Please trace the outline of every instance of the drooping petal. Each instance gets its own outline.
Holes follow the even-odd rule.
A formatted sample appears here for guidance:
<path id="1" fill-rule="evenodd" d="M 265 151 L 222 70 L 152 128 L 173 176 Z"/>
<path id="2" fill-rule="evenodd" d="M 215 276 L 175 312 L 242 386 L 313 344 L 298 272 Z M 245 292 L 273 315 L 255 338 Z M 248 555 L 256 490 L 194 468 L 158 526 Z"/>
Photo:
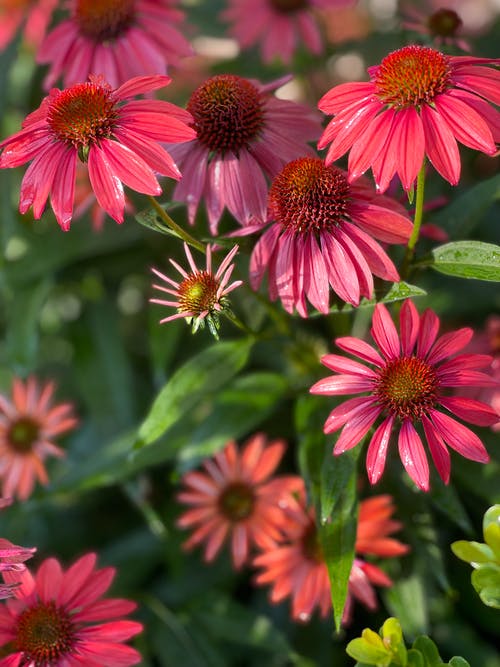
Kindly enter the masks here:
<path id="1" fill-rule="evenodd" d="M 390 415 L 378 426 L 371 439 L 368 447 L 366 461 L 366 468 L 369 480 L 371 484 L 376 484 L 381 477 L 384 471 L 389 443 L 393 428 L 395 419 L 393 415 Z"/>
<path id="2" fill-rule="evenodd" d="M 420 438 L 412 423 L 408 420 L 404 420 L 400 430 L 398 441 L 399 454 L 404 467 L 417 486 L 424 491 L 429 491 L 429 470 L 427 458 Z"/>

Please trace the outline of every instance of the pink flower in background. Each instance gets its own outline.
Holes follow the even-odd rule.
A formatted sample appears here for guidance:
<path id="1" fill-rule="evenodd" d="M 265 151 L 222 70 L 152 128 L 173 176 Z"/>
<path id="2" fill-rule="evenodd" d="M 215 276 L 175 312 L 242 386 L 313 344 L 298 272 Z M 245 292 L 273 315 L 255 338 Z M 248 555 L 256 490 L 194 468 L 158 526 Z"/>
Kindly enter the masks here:
<path id="1" fill-rule="evenodd" d="M 73 408 L 70 403 L 52 404 L 55 383 L 49 382 L 42 385 L 32 376 L 25 382 L 17 378 L 13 380 L 11 400 L 0 393 L 0 478 L 3 496 L 17 496 L 23 501 L 32 493 L 36 477 L 43 484 L 48 484 L 48 477 L 44 465 L 44 459 L 48 456 L 62 457 L 65 453 L 53 443 L 53 439 L 74 428 L 78 422 L 73 413 Z"/>
<path id="2" fill-rule="evenodd" d="M 410 4 L 403 7 L 403 13 L 405 18 L 402 22 L 402 26 L 407 29 L 411 30 L 431 39 L 438 48 L 440 45 L 456 46 L 466 52 L 471 52 L 470 44 L 461 36 L 463 31 L 463 21 L 457 12 L 452 8 L 445 6 L 434 9 L 429 1 L 427 7 L 415 7 Z"/>
<path id="3" fill-rule="evenodd" d="M 297 476 L 281 476 L 270 479 L 280 462 L 285 450 L 285 442 L 277 440 L 267 443 L 264 434 L 255 434 L 247 440 L 240 452 L 233 440 L 212 459 L 204 460 L 204 472 L 191 471 L 183 477 L 184 489 L 177 497 L 180 502 L 191 507 L 177 520 L 180 527 L 195 530 L 184 546 L 188 549 L 205 542 L 204 559 L 209 562 L 215 558 L 225 541 L 229 541 L 234 567 L 239 569 L 248 561 L 250 550 L 255 545 L 265 549 L 282 539 L 282 529 L 287 520 L 284 511 L 288 504 L 293 501 L 291 494 L 303 491 L 303 480 Z"/>
<path id="4" fill-rule="evenodd" d="M 261 54 L 264 62 L 269 63 L 275 58 L 289 64 L 298 48 L 303 44 L 308 51 L 317 55 L 323 51 L 323 42 L 316 15 L 318 10 L 333 9 L 353 4 L 353 0 L 228 0 L 228 8 L 221 14 L 222 19 L 232 23 L 230 33 L 244 49 L 257 44 L 261 44 Z"/>
<path id="5" fill-rule="evenodd" d="M 185 242 L 184 249 L 191 271 L 187 273 L 174 259 L 168 259 L 180 274 L 183 279 L 179 282 L 172 279 L 152 267 L 152 272 L 169 286 L 153 284 L 153 288 L 172 296 L 169 300 L 153 298 L 149 302 L 178 309 L 176 313 L 160 320 L 160 324 L 180 318 L 186 318 L 192 325 L 194 334 L 207 321 L 211 333 L 217 338 L 217 330 L 219 326 L 218 314 L 229 307 L 227 295 L 242 284 L 241 279 L 228 284 L 234 268 L 233 260 L 238 250 L 238 246 L 234 246 L 221 263 L 216 273 L 212 273 L 212 248 L 209 244 L 206 249 L 206 269 L 198 270 L 188 246 Z"/>
<path id="6" fill-rule="evenodd" d="M 112 87 L 116 88 L 132 77 L 166 73 L 168 64 L 176 64 L 180 58 L 193 54 L 189 44 L 175 26 L 183 21 L 184 14 L 176 8 L 178 0 L 87 0 L 68 0 L 69 17 L 58 24 L 47 36 L 37 53 L 37 61 L 42 64 L 49 64 L 50 68 L 44 83 L 46 91 L 50 89 L 62 76 L 65 88 L 85 81 L 89 75 L 102 75 Z"/>
<path id="7" fill-rule="evenodd" d="M 0 3 L 0 52 L 2 52 L 15 37 L 18 30 L 23 29 L 23 38 L 26 43 L 35 48 L 39 46 L 45 34 L 58 0 L 3 0 Z"/>
<path id="8" fill-rule="evenodd" d="M 189 220 L 193 225 L 200 200 L 205 198 L 210 230 L 213 235 L 217 234 L 218 224 L 225 205 L 241 225 L 248 225 L 253 218 L 263 222 L 266 216 L 267 186 L 265 175 L 271 178 L 290 160 L 304 154 L 313 153 L 306 143 L 316 139 L 321 133 L 320 119 L 315 112 L 303 105 L 274 97 L 270 93 L 288 79 L 284 79 L 265 85 L 232 74 L 212 76 L 191 95 L 187 108 L 194 120 L 192 127 L 197 131 L 197 138 L 183 146 L 168 147 L 183 173 L 183 177 L 175 189 L 173 199 L 187 203 Z"/>
<path id="9" fill-rule="evenodd" d="M 466 328 L 444 334 L 438 338 L 439 318 L 429 309 L 420 317 L 412 301 L 406 300 L 401 308 L 399 337 L 395 326 L 385 306 L 377 303 L 373 316 L 371 334 L 381 353 L 364 341 L 353 337 L 336 338 L 337 347 L 367 362 L 369 366 L 336 354 L 325 355 L 320 361 L 337 374 L 319 381 L 311 388 L 310 393 L 335 396 L 347 394 L 367 394 L 345 401 L 333 409 L 324 425 L 324 433 L 332 433 L 344 427 L 334 446 L 334 454 L 339 455 L 360 443 L 379 417 L 384 418 L 370 439 L 366 463 L 369 480 L 373 484 L 379 480 L 384 470 L 389 444 L 393 431 L 399 431 L 398 440 L 399 453 L 404 467 L 417 486 L 425 491 L 429 491 L 429 468 L 426 454 L 417 426 L 422 430 L 438 472 L 444 482 L 448 483 L 450 475 L 450 458 L 447 445 L 468 459 L 483 463 L 489 462 L 488 453 L 475 433 L 441 410 L 443 408 L 462 420 L 481 426 L 490 426 L 498 422 L 498 415 L 490 406 L 474 399 L 447 395 L 447 391 L 453 388 L 492 386 L 495 380 L 477 369 L 489 366 L 492 357 L 476 354 L 456 354 L 470 342 L 473 331 Z"/>
<path id="10" fill-rule="evenodd" d="M 24 562 L 33 556 L 37 548 L 28 548 L 17 546 L 13 544 L 4 538 L 0 538 L 0 572 L 22 572 L 25 568 Z M 0 583 L 0 600 L 13 596 L 15 590 L 19 583 L 14 581 L 14 582 L 7 584 Z M 0 498 L 0 510 L 10 505 L 13 499 Z"/>
<path id="11" fill-rule="evenodd" d="M 350 181 L 354 180 L 371 167 L 378 188 L 382 193 L 387 189 L 394 174 L 397 173 L 405 190 L 411 190 L 426 155 L 440 175 L 455 186 L 459 181 L 461 165 L 457 142 L 492 156 L 497 152 L 496 143 L 500 141 L 500 113 L 488 103 L 500 104 L 500 72 L 489 65 L 499 64 L 500 60 L 465 56 L 456 57 L 448 56 L 430 47 L 411 45 L 392 52 L 383 59 L 380 65 L 369 68 L 370 81 L 341 84 L 333 88 L 322 97 L 318 106 L 324 112 L 335 116 L 327 126 L 318 144 L 320 150 L 330 144 L 325 163 L 330 164 L 349 151 L 348 171 Z"/>
<path id="12" fill-rule="evenodd" d="M 141 623 L 121 618 L 136 609 L 135 603 L 124 599 L 103 598 L 103 594 L 108 590 L 115 576 L 115 568 L 95 569 L 96 555 L 91 552 L 78 560 L 65 572 L 55 558 L 49 558 L 43 562 L 34 576 L 27 570 L 20 574 L 21 585 L 15 590 L 15 599 L 8 600 L 0 609 L 0 649 L 5 657 L 0 660 L 1 667 L 84 667 L 126 667 L 141 663 L 141 655 L 134 649 L 123 643 L 142 631 Z M 12 580 L 12 573 L 3 573 L 7 582 Z"/>
<path id="13" fill-rule="evenodd" d="M 285 309 L 291 313 L 295 308 L 302 317 L 307 317 L 306 297 L 319 312 L 328 313 L 330 287 L 343 301 L 357 306 L 362 296 L 373 297 L 373 274 L 389 281 L 399 281 L 399 275 L 393 263 L 376 239 L 389 243 L 406 243 L 411 233 L 412 226 L 402 206 L 387 197 L 378 195 L 364 181 L 349 185 L 346 172 L 332 166 L 326 166 L 321 159 L 305 157 L 289 162 L 273 181 L 269 194 L 268 203 L 269 218 L 274 221 L 256 244 L 250 260 L 250 285 L 257 290 L 267 270 L 270 298 L 274 300 L 279 297 Z"/>
<path id="14" fill-rule="evenodd" d="M 313 508 L 306 509 L 303 497 L 301 502 L 295 503 L 288 511 L 290 519 L 285 528 L 286 543 L 268 545 L 252 562 L 260 570 L 254 581 L 259 585 L 271 584 L 270 601 L 276 604 L 290 596 L 292 606 L 291 615 L 294 620 L 305 622 L 309 620 L 316 607 L 325 618 L 331 610 L 331 595 L 329 575 L 318 533 Z M 402 555 L 408 551 L 407 546 L 387 536 L 401 527 L 400 523 L 390 519 L 394 509 L 390 496 L 380 496 L 361 502 L 355 551 L 378 556 L 391 557 Z M 349 592 L 342 620 L 343 625 L 349 624 L 352 611 L 353 599 L 360 601 L 371 611 L 378 607 L 373 585 L 390 587 L 392 583 L 387 575 L 374 564 L 355 558 L 349 578 Z M 366 540 L 368 535 L 377 536 L 372 550 Z"/>
<path id="15" fill-rule="evenodd" d="M 68 230 L 72 218 L 75 193 L 75 176 L 77 159 L 86 164 L 92 187 L 99 204 L 112 218 L 121 224 L 124 216 L 125 199 L 122 183 L 139 192 L 157 196 L 162 192 L 156 173 L 179 179 L 181 175 L 171 156 L 158 142 L 179 142 L 192 140 L 196 132 L 186 125 L 191 119 L 189 113 L 167 102 L 151 100 L 130 100 L 135 96 L 166 86 L 171 80 L 164 75 L 133 78 L 114 91 L 101 77 L 90 77 L 89 82 L 78 84 L 65 90 L 53 89 L 37 110 L 30 114 L 23 123 L 23 129 L 0 143 L 0 168 L 15 167 L 31 161 L 21 184 L 19 211 L 24 214 L 32 206 L 35 219 L 40 219 L 49 196 L 57 220 L 64 230 Z"/>

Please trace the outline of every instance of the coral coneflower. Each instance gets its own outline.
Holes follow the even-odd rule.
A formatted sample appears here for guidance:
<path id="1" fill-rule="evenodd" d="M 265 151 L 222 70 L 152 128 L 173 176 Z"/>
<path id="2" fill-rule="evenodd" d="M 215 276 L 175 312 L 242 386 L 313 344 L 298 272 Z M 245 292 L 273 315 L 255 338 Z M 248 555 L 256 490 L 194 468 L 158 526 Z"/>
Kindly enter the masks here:
<path id="1" fill-rule="evenodd" d="M 78 560 L 65 572 L 55 558 L 44 560 L 34 577 L 28 569 L 19 575 L 21 585 L 15 590 L 15 599 L 8 600 L 0 609 L 0 651 L 4 658 L 0 659 L 0 665 L 12 667 L 75 667 L 79 666 L 94 667 L 127 667 L 141 662 L 141 656 L 135 649 L 123 643 L 142 631 L 142 624 L 123 618 L 136 608 L 135 603 L 124 599 L 103 598 L 115 575 L 114 568 L 95 569 L 96 555 L 89 553 Z M 4 573 L 4 578 L 11 582 L 13 573 Z"/>
<path id="2" fill-rule="evenodd" d="M 239 569 L 247 562 L 251 548 L 256 545 L 263 549 L 282 539 L 282 529 L 287 520 L 284 510 L 293 499 L 290 495 L 303 489 L 303 480 L 296 476 L 280 476 L 270 479 L 280 462 L 285 450 L 285 443 L 277 440 L 267 443 L 264 434 L 256 434 L 247 440 L 240 452 L 233 440 L 212 459 L 205 460 L 203 472 L 193 471 L 186 474 L 183 479 L 184 489 L 177 497 L 180 502 L 191 507 L 178 519 L 178 525 L 183 528 L 193 528 L 194 532 L 184 545 L 188 549 L 205 542 L 204 556 L 206 561 L 213 561 L 225 541 L 230 541 L 233 565 Z"/>
<path id="3" fill-rule="evenodd" d="M 206 266 L 203 270 L 198 269 L 194 261 L 188 245 L 184 242 L 184 250 L 191 270 L 187 273 L 174 259 L 168 259 L 180 274 L 183 279 L 179 282 L 172 279 L 152 267 L 152 272 L 169 286 L 153 284 L 153 288 L 171 295 L 176 301 L 151 298 L 149 302 L 176 308 L 178 312 L 160 320 L 160 324 L 184 317 L 192 326 L 193 333 L 202 328 L 206 322 L 212 334 L 217 338 L 219 325 L 219 313 L 230 310 L 227 295 L 242 284 L 241 279 L 228 284 L 234 268 L 232 261 L 238 250 L 238 246 L 234 246 L 221 263 L 216 273 L 212 273 L 212 249 L 209 244 L 206 249 Z"/>
<path id="4" fill-rule="evenodd" d="M 325 618 L 331 610 L 331 594 L 329 576 L 315 521 L 313 508 L 307 509 L 302 502 L 297 502 L 288 512 L 290 519 L 285 528 L 286 543 L 271 545 L 252 561 L 260 571 L 255 579 L 256 584 L 271 584 L 270 601 L 277 604 L 287 597 L 291 597 L 291 616 L 295 621 L 308 621 L 316 607 Z M 355 552 L 386 557 L 400 556 L 408 551 L 407 546 L 388 536 L 400 528 L 402 524 L 390 519 L 394 509 L 390 496 L 379 496 L 360 503 Z M 361 602 L 372 611 L 378 607 L 373 585 L 389 587 L 392 583 L 390 579 L 378 566 L 355 557 L 349 580 L 349 592 L 342 620 L 344 625 L 349 623 L 352 610 L 353 598 Z M 377 536 L 371 548 L 367 536 Z"/>
<path id="5" fill-rule="evenodd" d="M 1 53 L 14 38 L 18 30 L 22 28 L 24 41 L 32 47 L 38 47 L 44 36 L 58 0 L 3 0 L 0 3 L 0 51 Z"/>
<path id="6" fill-rule="evenodd" d="M 184 14 L 177 8 L 178 0 L 79 0 L 68 0 L 69 17 L 61 22 L 47 35 L 37 54 L 37 62 L 51 65 L 44 82 L 45 89 L 49 90 L 62 76 L 65 88 L 84 81 L 92 74 L 100 74 L 114 87 L 118 87 L 132 77 L 166 73 L 168 64 L 176 64 L 180 58 L 192 54 L 190 45 L 175 26 L 183 20 Z"/>
<path id="7" fill-rule="evenodd" d="M 53 443 L 54 438 L 67 432 L 75 427 L 77 420 L 73 415 L 73 408 L 71 404 L 65 403 L 53 405 L 54 384 L 50 382 L 41 385 L 33 376 L 24 382 L 16 377 L 13 381 L 11 399 L 0 394 L 0 479 L 2 487 L 2 495 L 9 497 L 16 494 L 22 501 L 32 493 L 36 477 L 43 484 L 48 484 L 48 477 L 44 465 L 44 459 L 48 456 L 62 457 L 65 453 Z"/>
<path id="8" fill-rule="evenodd" d="M 373 316 L 371 334 L 381 352 L 359 338 L 347 337 L 336 339 L 337 347 L 360 358 L 371 366 L 334 354 L 325 355 L 321 360 L 324 365 L 338 374 L 319 381 L 310 389 L 311 393 L 336 396 L 346 394 L 367 394 L 342 403 L 331 412 L 324 426 L 325 433 L 332 433 L 344 427 L 334 446 L 334 454 L 338 455 L 359 444 L 380 416 L 383 420 L 374 431 L 368 448 L 366 464 L 369 480 L 374 485 L 383 473 L 392 432 L 399 430 L 398 445 L 401 460 L 406 470 L 417 486 L 425 491 L 429 491 L 429 469 L 426 453 L 417 427 L 422 428 L 438 473 L 446 484 L 450 476 L 450 456 L 446 444 L 467 459 L 483 463 L 488 462 L 489 456 L 478 436 L 468 428 L 444 412 L 443 408 L 464 421 L 483 426 L 490 426 L 498 422 L 498 415 L 489 405 L 473 399 L 446 395 L 450 389 L 493 385 L 496 381 L 478 369 L 490 365 L 491 356 L 476 354 L 457 354 L 471 339 L 473 332 L 467 327 L 438 337 L 439 318 L 429 309 L 420 317 L 413 303 L 407 299 L 400 310 L 400 336 L 385 306 L 378 303 Z"/>
<path id="9" fill-rule="evenodd" d="M 301 316 L 307 317 L 306 297 L 313 306 L 322 313 L 328 313 L 330 287 L 344 301 L 357 306 L 362 295 L 370 299 L 373 295 L 373 274 L 386 280 L 399 281 L 399 275 L 393 263 L 376 239 L 389 243 L 405 243 L 411 234 L 412 224 L 403 214 L 404 210 L 395 202 L 384 196 L 377 195 L 372 188 L 361 182 L 349 184 L 346 173 L 334 166 L 326 166 L 321 159 L 305 157 L 289 162 L 273 181 L 269 194 L 268 203 L 269 218 L 274 221 L 256 244 L 250 260 L 250 285 L 257 290 L 267 270 L 270 298 L 274 300 L 279 297 L 285 309 L 290 312 L 296 309 Z"/>
<path id="10" fill-rule="evenodd" d="M 317 10 L 328 10 L 352 4 L 352 0 L 228 0 L 228 7 L 223 12 L 221 17 L 231 23 L 230 34 L 238 41 L 242 48 L 247 48 L 260 42 L 262 59 L 266 64 L 276 58 L 288 64 L 300 45 L 304 45 L 308 51 L 314 54 L 320 54 L 324 48 L 316 14 Z"/>
<path id="11" fill-rule="evenodd" d="M 500 72 L 489 65 L 499 64 L 500 60 L 465 56 L 448 56 L 430 47 L 410 45 L 393 52 L 386 56 L 379 65 L 369 68 L 370 82 L 345 83 L 333 88 L 323 96 L 318 107 L 326 113 L 335 115 L 326 128 L 318 144 L 318 148 L 324 148 L 331 142 L 326 159 L 327 164 L 334 162 L 350 149 L 348 167 L 349 179 L 354 180 L 371 167 L 377 185 L 381 192 L 386 190 L 394 174 L 397 173 L 405 190 L 411 190 L 426 155 L 440 175 L 455 186 L 459 182 L 461 165 L 457 141 L 471 148 L 492 155 L 496 153 L 496 143 L 500 141 L 500 113 L 488 103 L 500 104 Z"/>
<path id="12" fill-rule="evenodd" d="M 321 133 L 320 121 L 315 112 L 303 105 L 274 97 L 269 93 L 282 84 L 283 80 L 266 85 L 230 74 L 211 77 L 195 90 L 186 106 L 194 120 L 191 126 L 197 131 L 197 138 L 183 146 L 174 146 L 169 148 L 183 173 L 182 181 L 176 186 L 173 198 L 187 203 L 189 220 L 193 224 L 200 200 L 205 199 L 211 234 L 216 235 L 219 221 L 225 205 L 241 225 L 247 225 L 253 218 L 263 222 L 266 214 L 267 186 L 265 175 L 272 178 L 286 162 L 306 153 L 314 154 L 306 143 L 316 139 Z"/>
<path id="13" fill-rule="evenodd" d="M 23 124 L 23 129 L 0 143 L 0 168 L 15 167 L 31 161 L 21 184 L 19 211 L 24 214 L 32 205 L 35 219 L 41 218 L 48 196 L 57 220 L 64 230 L 68 231 L 73 213 L 76 164 L 78 159 L 87 166 L 91 184 L 99 205 L 117 222 L 122 223 L 125 204 L 123 184 L 139 192 L 158 196 L 162 191 L 157 179 L 156 173 L 179 179 L 181 175 L 171 156 L 158 142 L 179 142 L 192 140 L 196 132 L 186 125 L 191 119 L 189 113 L 167 102 L 150 100 L 129 100 L 135 96 L 166 86 L 171 81 L 167 76 L 135 77 L 114 91 L 101 77 L 90 77 L 90 81 L 75 85 L 65 90 L 52 89 L 38 109 L 27 117 Z"/>
<path id="14" fill-rule="evenodd" d="M 402 26 L 407 29 L 414 31 L 430 39 L 438 47 L 442 45 L 452 46 L 456 46 L 463 51 L 470 52 L 471 50 L 469 43 L 462 37 L 463 25 L 463 21 L 457 12 L 452 8 L 447 6 L 443 6 L 436 9 L 432 8 L 432 2 L 428 2 L 429 7 L 423 7 L 417 8 L 411 5 L 405 6 L 403 10 L 406 19 L 402 21 Z"/>

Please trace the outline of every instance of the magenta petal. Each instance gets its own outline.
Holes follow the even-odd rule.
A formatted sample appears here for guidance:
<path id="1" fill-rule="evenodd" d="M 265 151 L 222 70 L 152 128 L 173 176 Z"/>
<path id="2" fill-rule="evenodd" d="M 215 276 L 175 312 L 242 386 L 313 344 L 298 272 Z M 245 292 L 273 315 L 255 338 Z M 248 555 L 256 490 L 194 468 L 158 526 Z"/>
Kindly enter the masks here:
<path id="1" fill-rule="evenodd" d="M 453 185 L 457 185 L 460 178 L 460 157 L 457 144 L 454 135 L 446 122 L 442 116 L 428 105 L 424 103 L 421 110 L 421 116 L 424 130 L 426 146 L 426 151 L 430 161 L 441 176 Z"/>
<path id="2" fill-rule="evenodd" d="M 395 119 L 394 132 L 394 142 L 399 148 L 399 153 L 400 157 L 398 161 L 397 168 L 403 187 L 407 191 L 411 189 L 415 181 L 424 160 L 425 142 L 422 121 L 415 108 L 410 107 L 397 112 Z"/>
<path id="3" fill-rule="evenodd" d="M 470 106 L 462 101 L 458 98 L 444 94 L 436 96 L 434 102 L 440 114 L 445 120 L 455 136 L 459 141 L 470 148 L 490 154 L 495 153 L 496 148 L 492 133 L 486 121 Z"/>
<path id="4" fill-rule="evenodd" d="M 356 376 L 347 375 L 342 375 L 330 376 L 318 381 L 311 387 L 309 391 L 314 394 L 337 395 L 366 392 L 372 390 L 372 383 L 367 379 Z"/>
<path id="5" fill-rule="evenodd" d="M 292 313 L 294 304 L 293 291 L 293 275 L 294 253 L 294 233 L 286 231 L 278 240 L 275 273 L 276 287 L 284 308 L 287 312 Z"/>
<path id="6" fill-rule="evenodd" d="M 77 154 L 75 150 L 68 150 L 61 161 L 58 171 L 55 175 L 51 195 L 51 204 L 58 222 L 64 231 L 69 230 L 73 212 L 75 188 L 75 178 Z"/>
<path id="7" fill-rule="evenodd" d="M 369 266 L 363 254 L 352 239 L 341 228 L 337 228 L 336 233 L 338 241 L 342 246 L 349 257 L 356 272 L 356 275 L 359 283 L 360 295 L 370 299 L 373 297 L 373 288 L 374 290 L 373 276 Z"/>
<path id="8" fill-rule="evenodd" d="M 371 202 L 364 205 L 358 204 L 352 204 L 349 208 L 349 213 L 352 221 L 364 230 L 379 240 L 389 243 L 406 243 L 411 234 L 413 226 L 409 219 L 395 212 Z"/>
<path id="9" fill-rule="evenodd" d="M 122 223 L 124 218 L 124 207 L 125 203 L 124 198 L 123 187 L 118 177 L 113 172 L 104 152 L 95 145 L 89 150 L 88 164 L 89 178 L 97 200 L 100 206 L 115 220 L 119 223 Z"/>
<path id="10" fill-rule="evenodd" d="M 500 417 L 493 408 L 485 403 L 469 398 L 454 396 L 444 397 L 443 395 L 439 400 L 440 404 L 457 416 L 465 421 L 481 426 L 493 426 L 499 421 Z"/>
<path id="11" fill-rule="evenodd" d="M 22 181 L 20 192 L 19 210 L 23 215 L 32 205 L 34 218 L 39 219 L 42 214 L 57 171 L 62 160 L 64 160 L 66 148 L 59 143 L 54 143 L 33 160 L 26 171 Z"/>
<path id="12" fill-rule="evenodd" d="M 421 318 L 420 325 L 420 333 L 417 342 L 417 348 L 416 352 L 418 357 L 425 358 L 429 350 L 435 341 L 439 328 L 439 319 L 435 313 L 427 308 Z"/>
<path id="13" fill-rule="evenodd" d="M 443 335 L 436 341 L 427 356 L 427 361 L 432 364 L 436 364 L 447 357 L 451 356 L 466 346 L 470 341 L 473 335 L 473 330 L 466 327 L 459 330 L 453 331 Z"/>
<path id="14" fill-rule="evenodd" d="M 352 415 L 350 419 L 345 425 L 334 447 L 333 454 L 339 455 L 357 445 L 364 437 L 370 429 L 376 419 L 379 415 L 381 410 L 380 406 L 368 406 Z"/>
<path id="15" fill-rule="evenodd" d="M 329 90 L 318 102 L 318 108 L 326 114 L 334 114 L 339 112 L 352 104 L 357 104 L 361 102 L 369 100 L 373 95 L 375 91 L 375 85 L 371 82 L 354 82 L 352 83 L 346 83 L 338 85 Z"/>
<path id="16" fill-rule="evenodd" d="M 322 356 L 320 360 L 322 364 L 331 370 L 337 372 L 357 375 L 374 379 L 378 378 L 378 374 L 370 368 L 360 363 L 340 355 L 330 354 Z"/>
<path id="17" fill-rule="evenodd" d="M 164 75 L 153 75 L 151 76 L 143 76 L 135 77 L 122 84 L 118 89 L 114 91 L 114 94 L 117 99 L 126 99 L 141 94 L 153 91 L 166 86 L 171 82 L 171 77 Z"/>
<path id="18" fill-rule="evenodd" d="M 350 182 L 355 180 L 361 176 L 372 164 L 375 159 L 384 148 L 386 144 L 392 125 L 392 117 L 386 113 L 381 113 L 373 119 L 370 127 L 371 131 L 369 135 L 360 137 L 353 145 L 349 153 L 348 168 L 348 176 Z"/>
<path id="19" fill-rule="evenodd" d="M 400 353 L 400 344 L 396 328 L 390 315 L 385 305 L 378 303 L 375 308 L 372 321 L 371 335 L 376 342 L 386 359 L 391 360 L 397 358 Z"/>
<path id="20" fill-rule="evenodd" d="M 435 429 L 431 421 L 423 414 L 422 423 L 431 454 L 433 460 L 439 475 L 445 484 L 449 483 L 451 468 L 450 455 L 442 439 Z"/>
<path id="21" fill-rule="evenodd" d="M 419 435 L 410 421 L 404 420 L 400 430 L 398 442 L 399 452 L 402 463 L 409 475 L 419 488 L 425 491 L 429 491 L 429 470 L 428 463 L 424 448 Z"/>
<path id="22" fill-rule="evenodd" d="M 377 428 L 370 441 L 367 452 L 366 463 L 366 467 L 369 480 L 371 484 L 377 483 L 382 476 L 385 466 L 387 453 L 395 418 L 391 415 L 382 422 Z"/>
<path id="23" fill-rule="evenodd" d="M 400 326 L 401 348 L 403 356 L 411 356 L 419 333 L 420 324 L 420 320 L 418 312 L 412 301 L 408 298 L 402 305 L 400 313 Z"/>
<path id="24" fill-rule="evenodd" d="M 322 232 L 320 238 L 322 253 L 328 273 L 328 280 L 333 289 L 342 300 L 355 306 L 359 305 L 360 297 L 359 283 L 355 269 L 349 256 L 333 235 Z"/>
<path id="25" fill-rule="evenodd" d="M 399 274 L 394 264 L 383 249 L 381 245 L 368 234 L 353 224 L 345 221 L 343 225 L 345 231 L 357 246 L 362 253 L 372 273 L 382 279 L 395 282 L 399 281 Z"/>
<path id="26" fill-rule="evenodd" d="M 130 149 L 115 141 L 104 139 L 100 143 L 100 147 L 114 174 L 127 186 L 138 192 L 155 196 L 161 194 L 162 190 L 152 170 L 144 161 L 144 160 Z"/>
<path id="27" fill-rule="evenodd" d="M 277 224 L 273 224 L 261 237 L 254 248 L 250 259 L 249 274 L 249 279 L 252 289 L 257 290 L 269 265 L 270 258 L 275 249 L 277 240 L 281 232 L 281 227 Z"/>
<path id="28" fill-rule="evenodd" d="M 353 337 L 340 337 L 335 340 L 336 345 L 341 349 L 379 367 L 385 366 L 385 362 L 375 349 L 371 345 L 360 339 Z"/>
<path id="29" fill-rule="evenodd" d="M 442 413 L 435 410 L 431 410 L 430 415 L 432 422 L 439 434 L 448 445 L 466 458 L 477 462 L 486 463 L 489 461 L 489 456 L 478 436 L 469 429 L 450 417 Z"/>
<path id="30" fill-rule="evenodd" d="M 311 304 L 321 313 L 327 314 L 329 309 L 329 285 L 327 267 L 322 254 L 318 245 L 314 234 L 308 234 L 305 239 L 303 251 L 304 263 L 304 289 Z"/>
<path id="31" fill-rule="evenodd" d="M 361 410 L 365 410 L 366 408 L 374 403 L 374 399 L 370 397 L 358 397 L 346 400 L 331 411 L 324 425 L 324 433 L 330 434 L 334 432 L 343 426 L 355 415 Z"/>

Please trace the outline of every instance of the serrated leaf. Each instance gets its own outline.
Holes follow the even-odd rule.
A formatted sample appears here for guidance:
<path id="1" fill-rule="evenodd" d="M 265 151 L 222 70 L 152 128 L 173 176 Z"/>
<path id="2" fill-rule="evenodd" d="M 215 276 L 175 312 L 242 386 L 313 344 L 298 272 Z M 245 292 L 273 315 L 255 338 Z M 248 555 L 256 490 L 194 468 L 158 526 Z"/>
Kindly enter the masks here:
<path id="1" fill-rule="evenodd" d="M 448 275 L 465 278 L 496 282 L 500 281 L 500 246 L 477 241 L 459 241 L 436 247 L 432 252 L 433 263 L 431 265 L 436 271 Z"/>
<path id="2" fill-rule="evenodd" d="M 491 549 L 485 544 L 473 541 L 460 540 L 451 544 L 451 549 L 456 556 L 467 563 L 488 563 L 494 559 L 494 555 Z"/>
<path id="3" fill-rule="evenodd" d="M 193 357 L 176 371 L 157 396 L 148 414 L 139 429 L 135 447 L 140 448 L 151 444 L 185 414 L 194 408 L 207 395 L 215 392 L 223 386 L 245 365 L 254 339 L 242 339 L 237 341 L 217 343 L 207 348 Z"/>

